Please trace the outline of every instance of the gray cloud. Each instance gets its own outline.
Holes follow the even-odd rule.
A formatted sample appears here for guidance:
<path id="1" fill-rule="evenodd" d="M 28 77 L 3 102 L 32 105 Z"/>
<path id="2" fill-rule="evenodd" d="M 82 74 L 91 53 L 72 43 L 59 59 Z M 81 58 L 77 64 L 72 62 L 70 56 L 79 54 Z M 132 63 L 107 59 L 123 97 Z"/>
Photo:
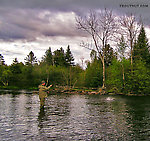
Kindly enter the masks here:
<path id="1" fill-rule="evenodd" d="M 80 9 L 93 9 L 106 8 L 104 7 L 111 8 L 117 8 L 119 4 L 150 4 L 149 0 L 115 0 L 81 0 L 13 0 L 13 3 L 12 0 L 0 0 L 1 7 L 9 7 L 18 8 L 22 8 L 43 9 L 51 9 L 55 10 L 64 11 Z"/>
<path id="2" fill-rule="evenodd" d="M 118 15 L 126 13 L 132 13 L 143 18 L 145 24 L 149 25 L 150 21 L 149 15 L 150 11 L 150 0 L 0 0 L 0 43 L 1 52 L 4 56 L 7 62 L 12 63 L 12 61 L 16 56 L 19 60 L 23 61 L 27 54 L 32 50 L 39 59 L 44 55 L 46 48 L 47 50 L 50 45 L 54 51 L 56 48 L 65 47 L 69 44 L 73 53 L 77 61 L 75 62 L 80 62 L 81 55 L 85 58 L 89 58 L 89 51 L 85 49 L 80 47 L 81 40 L 86 41 L 86 35 L 78 31 L 75 26 L 75 21 L 74 17 L 77 15 L 84 15 L 91 10 L 101 9 L 105 8 L 113 10 Z M 120 5 L 126 5 L 128 6 L 133 5 L 133 6 L 139 4 L 148 4 L 149 7 L 120 7 Z"/>
<path id="3" fill-rule="evenodd" d="M 76 29 L 75 22 L 75 14 L 71 12 L 65 13 L 67 12 L 59 12 L 55 13 L 50 11 L 41 9 L 42 10 L 36 9 L 33 10 L 29 9 L 14 9 L 10 8 L 6 9 L 0 8 L 0 14 L 1 12 L 0 19 L 0 39 L 2 40 L 11 41 L 19 39 L 24 40 L 36 40 L 37 37 L 48 36 L 85 36 L 84 34 L 78 33 L 80 32 Z"/>
<path id="4" fill-rule="evenodd" d="M 37 40 L 35 39 L 39 37 L 64 36 L 86 36 L 85 34 L 81 34 L 75 27 L 75 23 L 74 16 L 76 15 L 71 15 L 72 10 L 77 15 L 86 13 L 90 10 L 95 9 L 109 8 L 113 10 L 119 14 L 128 13 L 132 13 L 141 16 L 143 19 L 144 23 L 149 24 L 150 22 L 149 15 L 150 9 L 146 7 L 120 7 L 120 5 L 127 5 L 148 4 L 150 7 L 150 1 L 148 0 L 111 0 L 55 0 L 12 0 L 0 0 L 0 39 L 5 41 L 22 40 L 32 41 Z M 61 19 L 61 11 L 63 16 Z"/>

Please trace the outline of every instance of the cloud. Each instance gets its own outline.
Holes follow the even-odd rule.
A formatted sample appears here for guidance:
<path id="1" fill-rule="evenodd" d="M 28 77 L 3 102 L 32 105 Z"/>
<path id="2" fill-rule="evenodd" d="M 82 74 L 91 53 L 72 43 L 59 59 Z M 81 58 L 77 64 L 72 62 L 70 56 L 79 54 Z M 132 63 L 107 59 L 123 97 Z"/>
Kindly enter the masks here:
<path id="1" fill-rule="evenodd" d="M 143 19 L 144 23 L 148 24 L 150 23 L 149 14 L 150 10 L 146 7 L 120 7 L 120 5 L 125 5 L 150 4 L 150 0 L 142 0 L 142 2 L 139 0 L 104 0 L 106 1 L 100 0 L 45 0 L 12 0 L 0 0 L 0 39 L 8 41 L 19 40 L 35 41 L 38 37 L 55 36 L 86 36 L 85 34 L 81 33 L 76 29 L 75 20 L 76 15 L 80 14 L 81 15 L 86 13 L 92 9 L 96 9 L 109 8 L 113 10 L 117 13 L 132 13 L 141 16 Z"/>
<path id="2" fill-rule="evenodd" d="M 53 51 L 57 48 L 63 47 L 67 47 L 68 43 L 70 45 L 74 56 L 78 58 L 77 61 L 83 55 L 85 59 L 89 55 L 89 51 L 81 49 L 80 44 L 82 40 L 87 41 L 88 36 L 84 33 L 77 30 L 76 27 L 75 17 L 78 15 L 84 15 L 91 10 L 96 10 L 105 8 L 113 10 L 118 15 L 126 13 L 132 13 L 136 15 L 141 16 L 145 24 L 149 26 L 150 20 L 149 16 L 150 8 L 149 10 L 150 5 L 150 0 L 106 0 L 46 0 L 0 0 L 0 49 L 3 42 L 7 43 L 5 47 L 5 50 L 1 50 L 2 54 L 6 55 L 9 61 L 14 57 L 20 56 L 21 60 L 32 50 L 39 59 L 44 54 L 46 50 L 49 46 L 53 47 Z M 119 5 L 136 5 L 138 4 L 147 4 L 149 7 L 122 7 Z M 17 44 L 17 47 L 14 46 L 13 43 Z"/>
<path id="3" fill-rule="evenodd" d="M 11 8 L 14 9 L 19 9 L 17 8 L 24 9 L 34 9 L 32 10 L 39 9 L 46 9 L 52 11 L 59 11 L 68 12 L 72 11 L 76 13 L 83 13 L 88 10 L 97 9 L 108 8 L 116 10 L 120 12 L 134 12 L 136 15 L 136 13 L 141 14 L 143 13 L 147 18 L 149 14 L 148 10 L 149 11 L 150 11 L 149 8 L 143 7 L 129 7 L 124 8 L 120 7 L 121 4 L 126 5 L 138 5 L 136 4 L 142 5 L 140 4 L 146 5 L 146 4 L 150 6 L 150 1 L 148 0 L 109 0 L 13 0 L 13 3 L 12 0 L 0 0 L 0 7 L 5 7 L 5 9 Z"/>
<path id="4" fill-rule="evenodd" d="M 11 7 L 17 9 L 15 8 L 33 9 L 50 9 L 56 11 L 75 11 L 81 9 L 93 9 L 110 8 L 114 8 L 116 9 L 121 4 L 150 4 L 149 0 L 129 0 L 94 0 L 13 0 L 13 3 L 12 0 L 0 0 L 1 7 L 5 7 L 9 8 Z"/>
<path id="5" fill-rule="evenodd" d="M 52 36 L 85 36 L 84 34 L 80 32 L 76 29 L 75 20 L 76 14 L 73 12 L 59 12 L 55 13 L 47 10 L 41 10 L 21 9 L 10 9 L 6 10 L 1 8 L 0 11 L 1 15 L 0 22 L 0 39 L 5 41 L 22 40 L 32 41 L 39 37 Z"/>

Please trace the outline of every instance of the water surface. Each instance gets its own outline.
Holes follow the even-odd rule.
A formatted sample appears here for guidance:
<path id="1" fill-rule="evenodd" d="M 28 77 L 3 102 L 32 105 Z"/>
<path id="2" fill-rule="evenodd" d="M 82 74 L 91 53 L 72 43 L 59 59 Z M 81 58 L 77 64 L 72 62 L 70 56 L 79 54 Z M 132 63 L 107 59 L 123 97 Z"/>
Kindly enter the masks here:
<path id="1" fill-rule="evenodd" d="M 150 140 L 150 96 L 137 97 L 135 96 L 130 97 L 128 96 L 115 96 L 81 95 L 51 95 L 47 98 L 44 109 L 40 111 L 40 104 L 38 94 L 27 93 L 23 91 L 18 94 L 9 92 L 6 91 L 4 95 L 1 91 L 0 98 L 0 140 L 2 141 L 13 140 L 17 141 L 30 140 L 40 141 L 59 140 L 103 140 L 107 141 L 114 140 Z"/>

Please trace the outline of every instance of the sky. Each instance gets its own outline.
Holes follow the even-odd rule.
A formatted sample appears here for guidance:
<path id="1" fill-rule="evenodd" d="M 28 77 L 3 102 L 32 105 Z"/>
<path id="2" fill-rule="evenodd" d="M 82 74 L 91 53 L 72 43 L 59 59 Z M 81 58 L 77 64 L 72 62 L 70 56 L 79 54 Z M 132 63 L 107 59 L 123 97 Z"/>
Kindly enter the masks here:
<path id="1" fill-rule="evenodd" d="M 114 11 L 117 15 L 128 14 L 132 13 L 138 16 L 142 17 L 143 22 L 147 29 L 147 36 L 150 37 L 150 30 L 149 32 L 150 24 L 150 20 L 149 16 L 150 10 L 150 0 L 0 0 L 0 52 L 4 57 L 5 63 L 9 65 L 13 62 L 14 58 L 17 58 L 19 62 L 24 62 L 24 58 L 28 55 L 30 51 L 33 51 L 38 60 L 41 60 L 42 56 L 44 55 L 46 50 L 50 47 L 53 51 L 62 47 L 66 50 L 68 44 L 75 59 L 75 62 L 81 64 L 81 57 L 88 61 L 90 58 L 90 51 L 80 46 L 81 41 L 90 42 L 90 39 L 87 34 L 78 30 L 76 26 L 76 22 L 75 17 L 87 14 L 91 10 L 101 10 L 105 8 L 109 9 Z"/>

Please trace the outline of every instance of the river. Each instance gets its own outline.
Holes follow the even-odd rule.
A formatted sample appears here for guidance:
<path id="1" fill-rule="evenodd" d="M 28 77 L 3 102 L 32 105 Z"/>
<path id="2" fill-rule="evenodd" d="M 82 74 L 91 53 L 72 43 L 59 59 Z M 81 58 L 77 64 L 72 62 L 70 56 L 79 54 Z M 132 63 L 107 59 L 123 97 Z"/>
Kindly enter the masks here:
<path id="1" fill-rule="evenodd" d="M 125 141 L 140 140 L 150 140 L 150 96 L 116 96 L 84 95 L 66 95 L 64 94 L 50 95 L 47 97 L 44 110 L 40 110 L 40 104 L 38 94 L 30 93 L 25 91 L 17 92 L 5 91 L 0 93 L 0 141 L 39 141 L 64 140 L 68 141 L 77 140 L 97 140 L 108 141 L 121 140 Z"/>

